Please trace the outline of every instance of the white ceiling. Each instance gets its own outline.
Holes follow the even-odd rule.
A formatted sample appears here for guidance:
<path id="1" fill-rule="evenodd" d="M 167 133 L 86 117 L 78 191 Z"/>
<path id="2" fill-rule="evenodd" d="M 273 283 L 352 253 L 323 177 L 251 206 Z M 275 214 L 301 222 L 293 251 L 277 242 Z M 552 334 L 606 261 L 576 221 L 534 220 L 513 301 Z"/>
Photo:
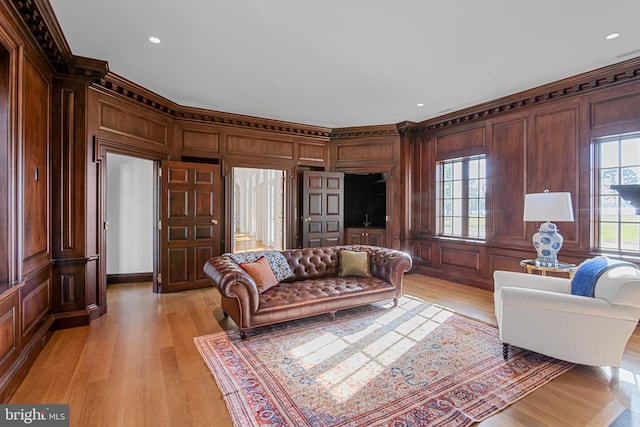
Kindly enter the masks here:
<path id="1" fill-rule="evenodd" d="M 640 55 L 640 1 L 636 0 L 397 0 L 111 0 L 50 0 L 73 54 L 108 61 L 110 70 L 181 105 L 329 127 L 393 124 L 406 120 L 420 121 L 585 72 Z M 150 44 L 148 36 L 159 36 L 161 44 Z M 621 34 L 616 40 L 604 40 L 613 31 Z"/>

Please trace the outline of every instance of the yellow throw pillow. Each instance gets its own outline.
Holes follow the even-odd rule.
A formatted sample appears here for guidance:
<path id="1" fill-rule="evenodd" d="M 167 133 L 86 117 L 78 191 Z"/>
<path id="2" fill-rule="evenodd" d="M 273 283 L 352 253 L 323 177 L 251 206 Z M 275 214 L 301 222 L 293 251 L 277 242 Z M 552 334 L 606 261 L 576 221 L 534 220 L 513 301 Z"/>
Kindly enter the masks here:
<path id="1" fill-rule="evenodd" d="M 253 278 L 256 283 L 259 294 L 275 286 L 279 283 L 272 270 L 266 258 L 265 257 L 261 257 L 253 262 L 238 264 L 243 269 Z"/>
<path id="2" fill-rule="evenodd" d="M 358 276 L 369 277 L 371 276 L 369 268 L 369 251 L 361 251 L 339 250 L 341 270 L 340 273 L 340 277 L 351 276 Z"/>

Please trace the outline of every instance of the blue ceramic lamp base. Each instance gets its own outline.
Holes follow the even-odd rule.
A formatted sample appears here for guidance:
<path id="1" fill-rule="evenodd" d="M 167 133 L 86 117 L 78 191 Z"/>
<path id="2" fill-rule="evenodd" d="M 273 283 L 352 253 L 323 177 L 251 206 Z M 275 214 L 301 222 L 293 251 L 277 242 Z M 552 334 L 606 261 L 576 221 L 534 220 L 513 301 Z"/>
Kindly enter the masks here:
<path id="1" fill-rule="evenodd" d="M 548 221 L 540 225 L 537 233 L 533 235 L 533 244 L 537 252 L 538 256 L 536 260 L 537 265 L 549 267 L 558 267 L 558 262 L 557 255 L 562 246 L 563 238 L 557 231 L 556 225 Z"/>

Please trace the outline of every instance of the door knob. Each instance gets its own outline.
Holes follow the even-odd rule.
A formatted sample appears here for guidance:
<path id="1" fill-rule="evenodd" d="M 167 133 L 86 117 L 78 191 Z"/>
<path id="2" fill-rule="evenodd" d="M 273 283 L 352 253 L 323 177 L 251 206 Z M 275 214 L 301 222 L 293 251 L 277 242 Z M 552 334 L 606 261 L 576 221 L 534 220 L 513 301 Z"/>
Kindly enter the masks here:
<path id="1" fill-rule="evenodd" d="M 218 223 L 219 222 L 215 219 L 212 219 L 211 222 L 212 224 L 217 225 Z"/>

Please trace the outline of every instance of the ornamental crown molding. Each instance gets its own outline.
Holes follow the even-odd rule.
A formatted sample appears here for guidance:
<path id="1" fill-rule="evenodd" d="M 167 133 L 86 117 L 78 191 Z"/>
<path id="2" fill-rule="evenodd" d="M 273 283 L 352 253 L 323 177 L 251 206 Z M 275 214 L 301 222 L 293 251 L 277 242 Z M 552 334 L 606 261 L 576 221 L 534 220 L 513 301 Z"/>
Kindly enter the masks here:
<path id="1" fill-rule="evenodd" d="M 88 78 L 92 81 L 99 81 L 108 71 L 108 63 L 104 61 L 76 56 L 72 54 L 58 21 L 48 0 L 12 0 L 12 4 L 36 42 L 56 72 L 62 74 L 66 74 Z"/>
<path id="2" fill-rule="evenodd" d="M 359 127 L 337 128 L 332 130 L 330 135 L 331 139 L 345 139 L 356 138 L 377 137 L 398 136 L 399 134 L 398 128 L 394 125 L 380 125 L 376 126 L 365 126 Z"/>
<path id="3" fill-rule="evenodd" d="M 450 126 L 485 118 L 506 112 L 516 110 L 522 107 L 527 107 L 595 91 L 604 88 L 634 81 L 640 81 L 640 57 L 638 57 L 551 83 L 461 110 L 442 116 L 426 120 L 417 124 L 410 129 L 411 134 L 422 133 Z"/>
<path id="4" fill-rule="evenodd" d="M 331 129 L 327 128 L 289 122 L 235 114 L 191 107 L 181 107 L 174 117 L 185 120 L 194 120 L 199 122 L 223 124 L 223 125 L 239 127 L 296 135 L 316 137 L 324 139 L 328 139 L 331 135 Z"/>
<path id="5" fill-rule="evenodd" d="M 127 98 L 147 107 L 175 118 L 180 107 L 175 103 L 165 98 L 134 83 L 123 77 L 109 71 L 103 78 L 94 83 L 93 87 L 98 88 L 104 93 L 117 97 Z"/>
<path id="6" fill-rule="evenodd" d="M 242 115 L 179 105 L 124 78 L 110 72 L 93 86 L 99 86 L 101 91 L 118 97 L 124 97 L 176 119 L 201 123 L 218 124 L 243 128 L 311 137 L 315 137 L 325 140 L 330 137 L 330 129 L 328 128 Z"/>

